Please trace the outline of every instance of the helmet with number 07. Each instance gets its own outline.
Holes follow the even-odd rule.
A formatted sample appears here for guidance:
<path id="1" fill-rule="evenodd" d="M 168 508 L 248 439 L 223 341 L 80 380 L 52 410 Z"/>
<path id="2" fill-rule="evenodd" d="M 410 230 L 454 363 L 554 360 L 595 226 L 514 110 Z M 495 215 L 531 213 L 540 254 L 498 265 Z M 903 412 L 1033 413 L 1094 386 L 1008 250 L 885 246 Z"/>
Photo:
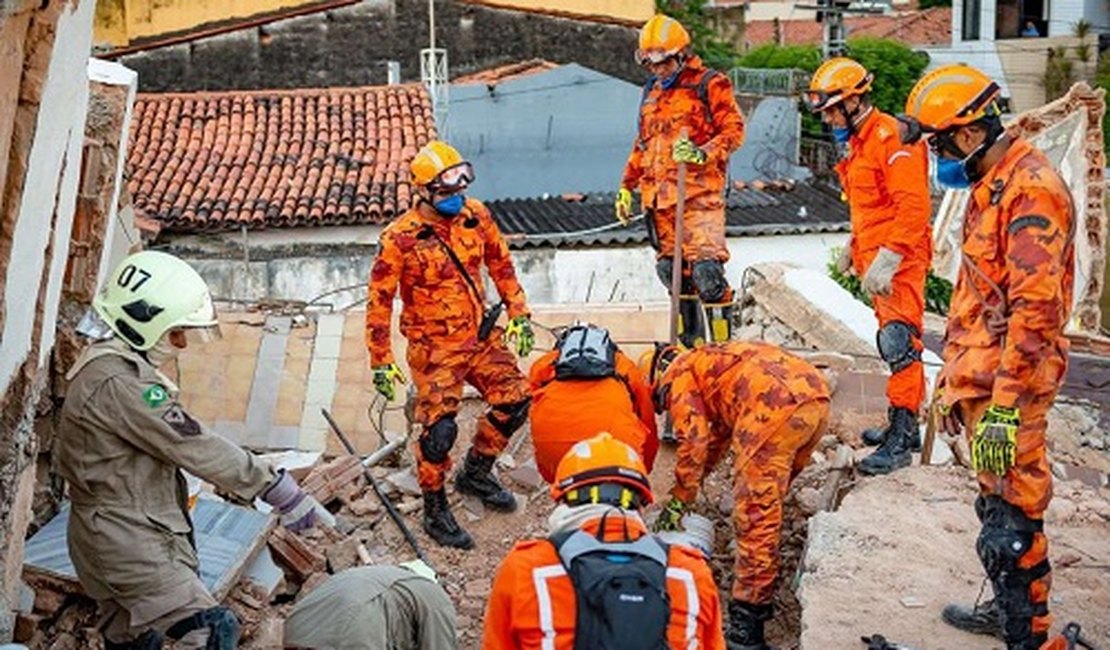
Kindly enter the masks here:
<path id="1" fill-rule="evenodd" d="M 144 251 L 130 255 L 124 259 L 109 277 L 94 299 L 93 308 L 111 329 L 132 347 L 141 351 L 149 350 L 168 331 L 180 328 L 185 330 L 186 335 L 199 341 L 212 340 L 219 337 L 219 325 L 209 289 L 202 277 L 188 264 L 175 256 L 155 251 Z"/>

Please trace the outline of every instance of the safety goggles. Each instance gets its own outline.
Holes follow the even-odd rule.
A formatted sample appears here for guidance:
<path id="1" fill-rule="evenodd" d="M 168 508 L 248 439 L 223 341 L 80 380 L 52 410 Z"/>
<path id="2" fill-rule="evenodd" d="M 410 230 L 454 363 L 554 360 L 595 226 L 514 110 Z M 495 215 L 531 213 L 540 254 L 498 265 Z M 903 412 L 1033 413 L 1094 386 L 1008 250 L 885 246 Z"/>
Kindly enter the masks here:
<path id="1" fill-rule="evenodd" d="M 464 161 L 459 163 L 444 170 L 429 184 L 429 188 L 434 192 L 441 193 L 451 193 L 460 191 L 464 189 L 474 182 L 475 177 L 472 165 L 468 162 Z"/>
<path id="2" fill-rule="evenodd" d="M 660 64 L 668 60 L 677 56 L 676 53 L 657 50 L 650 50 L 648 51 L 637 49 L 635 53 L 635 59 L 638 65 L 643 67 Z"/>
<path id="3" fill-rule="evenodd" d="M 214 325 L 201 327 L 186 327 L 181 329 L 185 336 L 186 340 L 189 344 L 202 344 L 217 341 L 222 339 L 222 332 L 218 323 Z"/>
<path id="4" fill-rule="evenodd" d="M 811 112 L 820 112 L 825 110 L 830 107 L 842 98 L 843 91 L 839 90 L 828 92 L 821 90 L 808 90 L 803 93 L 803 101 L 807 109 Z"/>

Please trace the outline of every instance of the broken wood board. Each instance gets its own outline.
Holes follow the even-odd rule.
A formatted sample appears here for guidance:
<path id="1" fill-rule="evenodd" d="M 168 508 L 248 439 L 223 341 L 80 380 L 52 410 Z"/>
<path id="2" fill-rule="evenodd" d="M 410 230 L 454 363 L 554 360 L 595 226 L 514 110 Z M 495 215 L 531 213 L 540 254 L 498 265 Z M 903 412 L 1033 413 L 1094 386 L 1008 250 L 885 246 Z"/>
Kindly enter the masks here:
<path id="1" fill-rule="evenodd" d="M 1060 173 L 1069 187 L 1076 210 L 1074 301 L 1074 314 L 1068 325 L 1069 331 L 1098 333 L 1101 312 L 1099 304 L 1104 274 L 1107 222 L 1104 201 L 1105 187 L 1103 173 L 1106 162 L 1103 150 L 1102 117 L 1105 110 L 1103 89 L 1093 90 L 1083 82 L 1074 85 L 1064 97 L 1015 117 L 1006 127 L 1011 135 L 1026 138 L 1044 152 L 1050 162 Z M 945 195 L 934 222 L 934 247 L 933 272 L 955 283 L 959 271 L 963 218 L 970 194 L 969 190 L 948 190 Z"/>
<path id="2" fill-rule="evenodd" d="M 222 600 L 228 594 L 250 562 L 264 546 L 277 519 L 254 510 L 211 499 L 200 498 L 191 513 L 196 539 L 201 581 L 217 600 Z M 56 516 L 27 541 L 24 553 L 24 577 L 31 585 L 43 585 L 49 588 L 82 593 L 72 562 L 68 554 L 67 533 L 70 505 L 67 501 Z"/>

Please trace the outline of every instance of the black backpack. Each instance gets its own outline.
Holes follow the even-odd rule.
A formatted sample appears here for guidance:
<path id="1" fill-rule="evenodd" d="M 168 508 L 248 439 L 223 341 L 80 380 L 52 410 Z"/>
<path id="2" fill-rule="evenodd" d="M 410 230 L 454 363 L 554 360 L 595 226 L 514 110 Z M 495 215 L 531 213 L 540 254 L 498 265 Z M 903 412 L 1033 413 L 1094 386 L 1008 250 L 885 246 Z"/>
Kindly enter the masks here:
<path id="1" fill-rule="evenodd" d="M 615 376 L 615 356 L 617 348 L 606 329 L 590 325 L 576 325 L 569 328 L 560 339 L 558 345 L 559 354 L 555 362 L 555 375 L 557 379 L 586 378 L 599 378 Z"/>
<path id="2" fill-rule="evenodd" d="M 576 605 L 575 650 L 670 650 L 666 637 L 670 616 L 670 604 L 666 586 L 668 546 L 649 534 L 629 542 L 607 542 L 580 530 L 550 538 L 575 589 Z"/>

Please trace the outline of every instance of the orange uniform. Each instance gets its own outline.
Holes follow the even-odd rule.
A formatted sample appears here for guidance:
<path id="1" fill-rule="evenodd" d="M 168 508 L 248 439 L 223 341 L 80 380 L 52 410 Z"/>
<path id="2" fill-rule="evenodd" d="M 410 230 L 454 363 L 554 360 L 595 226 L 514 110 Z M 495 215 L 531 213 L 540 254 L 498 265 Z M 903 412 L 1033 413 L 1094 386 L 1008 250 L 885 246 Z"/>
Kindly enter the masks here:
<path id="1" fill-rule="evenodd" d="M 695 500 L 702 479 L 731 448 L 734 454 L 734 505 L 733 522 L 738 542 L 732 598 L 751 604 L 770 603 L 780 564 L 779 550 L 782 522 L 782 506 L 791 480 L 804 468 L 827 425 L 829 390 L 820 370 L 768 343 L 733 342 L 728 344 L 703 346 L 680 355 L 660 377 L 663 386 L 669 384 L 670 410 L 679 443 L 672 496 L 688 504 Z"/>
<path id="2" fill-rule="evenodd" d="M 836 167 L 850 210 L 852 237 L 851 259 L 855 271 L 862 276 L 870 266 L 881 247 L 903 256 L 893 279 L 891 295 L 873 296 L 872 301 L 880 329 L 886 328 L 892 323 L 902 323 L 912 328 L 911 342 L 917 357 L 923 349 L 921 338 L 924 310 L 924 285 L 932 254 L 931 230 L 929 224 L 931 206 L 928 185 L 928 160 L 924 143 L 904 146 L 901 142 L 897 120 L 873 108 L 857 127 L 849 141 L 849 153 Z M 922 364 L 918 358 L 909 364 L 898 364 L 888 381 L 887 394 L 891 406 L 908 409 L 916 414 L 924 397 L 925 383 Z"/>
<path id="3" fill-rule="evenodd" d="M 658 449 L 658 440 L 650 386 L 635 363 L 619 350 L 615 352 L 616 376 L 604 378 L 556 379 L 555 364 L 560 352 L 554 349 L 536 361 L 532 366 L 529 377 L 533 399 L 530 413 L 531 430 L 538 470 L 547 483 L 553 483 L 558 463 L 574 444 L 602 432 L 608 432 L 637 451 L 650 472 Z"/>
<path id="4" fill-rule="evenodd" d="M 484 457 L 501 453 L 509 436 L 527 414 L 528 386 L 512 354 L 505 346 L 498 328 L 484 341 L 478 341 L 478 328 L 483 314 L 483 299 L 474 290 L 482 291 L 481 268 L 484 263 L 511 317 L 527 315 L 524 293 L 517 280 L 507 246 L 489 212 L 479 201 L 468 198 L 460 215 L 444 219 L 423 203 L 405 213 L 382 232 L 379 253 L 371 272 L 366 321 L 366 337 L 372 366 L 393 363 L 390 328 L 394 296 L 399 287 L 403 308 L 399 327 L 408 341 L 407 361 L 417 390 L 416 418 L 423 426 L 422 441 L 436 423 L 457 413 L 465 381 L 476 387 L 493 409 L 479 422 L 473 449 Z M 452 463 L 450 457 L 428 459 L 422 444 L 416 444 L 419 483 L 426 492 L 440 489 Z M 449 246 L 476 285 L 473 289 L 444 248 Z"/>
<path id="5" fill-rule="evenodd" d="M 938 381 L 943 405 L 958 408 L 970 435 L 989 404 L 1018 408 L 1020 415 L 1015 463 L 1002 478 L 986 472 L 978 474 L 982 496 L 994 496 L 1021 510 L 1036 525 L 1030 550 L 1020 557 L 1019 568 L 1038 575 L 1028 588 L 1037 612 L 1033 619 L 1033 634 L 1045 633 L 1052 623 L 1046 609 L 1051 578 L 1047 558 L 1047 540 L 1039 526 L 1052 495 L 1052 480 L 1045 449 L 1046 416 L 1066 373 L 1069 345 L 1063 332 L 1071 311 L 1074 276 L 1074 210 L 1067 186 L 1042 153 L 1020 138 L 973 188 L 964 223 L 963 262 L 951 302 L 944 349 L 945 364 Z"/>
<path id="6" fill-rule="evenodd" d="M 495 577 L 486 610 L 482 650 L 574 650 L 577 599 L 576 592 L 553 545 L 548 540 L 529 540 L 517 543 L 502 562 Z M 720 603 L 711 572 L 700 552 L 681 545 L 672 545 L 669 549 L 666 577 L 670 608 L 670 621 L 667 636 L 671 649 L 725 650 Z M 626 533 L 633 541 L 647 533 L 639 517 L 623 516 L 615 506 L 605 520 L 604 540 L 623 540 Z M 598 532 L 599 519 L 595 518 L 584 523 L 581 528 L 592 535 Z"/>
<path id="7" fill-rule="evenodd" d="M 724 75 L 708 69 L 697 56 L 689 56 L 673 88 L 664 89 L 658 80 L 652 80 L 639 111 L 639 132 L 624 171 L 622 187 L 640 189 L 642 207 L 650 211 L 658 241 L 658 257 L 672 257 L 674 249 L 674 221 L 677 202 L 678 164 L 672 159 L 672 148 L 684 128 L 690 140 L 707 154 L 705 165 L 686 164 L 686 188 L 682 258 L 688 263 L 701 260 L 723 262 L 729 259 L 725 236 L 725 215 L 724 194 L 729 156 L 743 143 L 744 123 L 729 81 Z M 706 297 L 706 288 L 697 287 L 704 301 L 716 302 L 727 300 L 726 296 Z"/>

